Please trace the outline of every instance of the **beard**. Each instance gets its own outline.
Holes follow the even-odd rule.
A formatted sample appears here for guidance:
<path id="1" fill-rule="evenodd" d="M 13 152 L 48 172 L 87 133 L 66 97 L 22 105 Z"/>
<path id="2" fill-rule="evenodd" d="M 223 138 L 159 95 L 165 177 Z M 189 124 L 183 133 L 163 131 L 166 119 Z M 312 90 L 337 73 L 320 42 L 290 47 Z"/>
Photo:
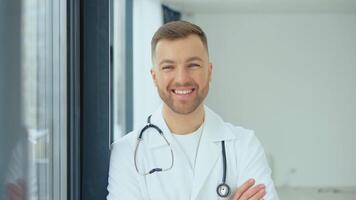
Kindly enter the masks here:
<path id="1" fill-rule="evenodd" d="M 189 114 L 195 111 L 203 102 L 208 94 L 209 88 L 209 81 L 207 81 L 207 83 L 201 88 L 199 88 L 197 84 L 192 82 L 187 83 L 183 85 L 177 84 L 175 84 L 176 88 L 178 86 L 185 86 L 187 87 L 192 86 L 196 89 L 193 91 L 195 96 L 194 98 L 187 101 L 181 101 L 174 98 L 171 90 L 169 86 L 168 85 L 167 89 L 163 89 L 158 86 L 157 87 L 157 88 L 159 95 L 163 101 L 170 109 L 176 113 L 180 114 L 185 115 Z"/>

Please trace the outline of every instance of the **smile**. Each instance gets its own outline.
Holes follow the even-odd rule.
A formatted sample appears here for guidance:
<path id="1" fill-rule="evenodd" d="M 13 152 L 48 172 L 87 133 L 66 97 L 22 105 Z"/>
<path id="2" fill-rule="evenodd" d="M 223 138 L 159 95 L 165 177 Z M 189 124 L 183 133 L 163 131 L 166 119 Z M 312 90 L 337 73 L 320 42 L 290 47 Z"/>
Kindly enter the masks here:
<path id="1" fill-rule="evenodd" d="M 173 91 L 172 89 L 173 93 L 180 95 L 186 95 L 191 93 L 196 89 L 193 88 L 188 90 L 187 89 L 183 90 L 173 89 Z"/>

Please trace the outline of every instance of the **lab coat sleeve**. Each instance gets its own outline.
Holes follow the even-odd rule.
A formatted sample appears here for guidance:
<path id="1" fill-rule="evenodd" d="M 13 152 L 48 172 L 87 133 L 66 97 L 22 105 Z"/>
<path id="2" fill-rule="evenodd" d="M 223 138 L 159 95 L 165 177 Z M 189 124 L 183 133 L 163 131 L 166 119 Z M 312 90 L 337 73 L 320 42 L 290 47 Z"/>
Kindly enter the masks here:
<path id="1" fill-rule="evenodd" d="M 140 176 L 136 171 L 134 166 L 133 155 L 133 149 L 130 145 L 128 140 L 124 139 L 117 142 L 113 146 L 111 153 L 110 165 L 108 183 L 108 193 L 107 200 L 140 200 L 144 199 L 140 187 L 139 180 Z"/>
<path id="2" fill-rule="evenodd" d="M 252 177 L 256 180 L 256 184 L 265 184 L 266 188 L 266 194 L 263 200 L 279 200 L 279 198 L 274 185 L 273 181 L 271 177 L 271 170 L 269 166 L 266 158 L 265 153 L 261 144 L 253 132 L 254 131 L 249 131 L 248 135 L 244 144 L 246 145 L 242 153 L 241 157 L 244 158 L 239 162 L 242 163 L 241 169 L 239 174 L 240 180 L 238 184 L 239 186 Z"/>

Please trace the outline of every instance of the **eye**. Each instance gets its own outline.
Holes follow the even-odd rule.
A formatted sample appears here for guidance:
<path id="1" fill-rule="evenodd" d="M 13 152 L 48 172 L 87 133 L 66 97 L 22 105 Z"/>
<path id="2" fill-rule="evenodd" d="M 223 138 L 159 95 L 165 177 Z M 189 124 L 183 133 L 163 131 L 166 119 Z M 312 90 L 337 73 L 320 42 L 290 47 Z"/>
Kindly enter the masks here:
<path id="1" fill-rule="evenodd" d="M 201 65 L 197 63 L 190 63 L 188 66 L 191 68 L 200 67 Z"/>
<path id="2" fill-rule="evenodd" d="M 173 69 L 173 65 L 165 65 L 164 67 L 163 65 L 161 69 L 166 71 L 169 70 Z"/>

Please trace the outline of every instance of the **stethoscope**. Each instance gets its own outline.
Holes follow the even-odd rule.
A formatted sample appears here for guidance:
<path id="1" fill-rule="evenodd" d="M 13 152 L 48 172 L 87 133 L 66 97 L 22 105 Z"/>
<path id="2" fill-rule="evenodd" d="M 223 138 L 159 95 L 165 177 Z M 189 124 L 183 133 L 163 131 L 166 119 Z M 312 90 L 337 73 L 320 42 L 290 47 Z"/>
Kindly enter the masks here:
<path id="1" fill-rule="evenodd" d="M 173 151 L 170 144 L 167 139 L 164 135 L 161 129 L 157 126 L 151 123 L 151 115 L 150 115 L 147 120 L 147 125 L 143 128 L 141 130 L 139 136 L 138 136 L 134 154 L 134 163 L 137 173 L 143 176 L 144 176 L 158 172 L 168 171 L 168 170 L 172 169 L 174 162 L 174 156 Z M 163 168 L 154 168 L 147 172 L 140 172 L 138 168 L 136 159 L 137 155 L 137 151 L 141 141 L 143 140 L 142 137 L 143 133 L 150 128 L 152 128 L 156 130 L 164 139 L 167 145 L 169 146 L 171 154 L 171 165 L 167 168 L 161 169 Z M 226 184 L 227 161 L 226 158 L 225 141 L 221 141 L 222 148 L 223 164 L 223 172 L 222 183 L 218 185 L 216 191 L 219 196 L 223 198 L 229 196 L 230 192 L 230 188 L 228 184 Z"/>

